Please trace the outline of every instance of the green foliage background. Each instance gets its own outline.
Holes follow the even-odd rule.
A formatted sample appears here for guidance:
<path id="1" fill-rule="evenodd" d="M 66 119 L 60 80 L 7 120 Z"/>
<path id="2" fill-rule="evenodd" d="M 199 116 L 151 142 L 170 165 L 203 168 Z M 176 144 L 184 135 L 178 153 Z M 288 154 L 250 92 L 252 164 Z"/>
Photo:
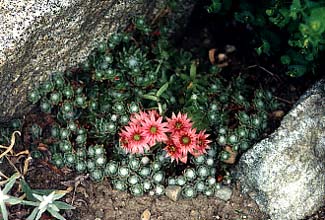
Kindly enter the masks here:
<path id="1" fill-rule="evenodd" d="M 257 1 L 251 1 L 243 0 L 239 1 L 233 0 L 212 0 L 211 4 L 207 8 L 208 12 L 220 14 L 221 17 L 230 16 L 238 22 L 249 25 L 253 30 L 255 35 L 255 49 L 258 55 L 277 56 L 281 63 L 287 67 L 287 74 L 294 77 L 301 76 L 308 72 L 315 72 L 318 66 L 319 61 L 324 52 L 325 34 L 325 1 L 321 0 L 317 1 L 303 0 L 283 1 L 285 0 Z"/>

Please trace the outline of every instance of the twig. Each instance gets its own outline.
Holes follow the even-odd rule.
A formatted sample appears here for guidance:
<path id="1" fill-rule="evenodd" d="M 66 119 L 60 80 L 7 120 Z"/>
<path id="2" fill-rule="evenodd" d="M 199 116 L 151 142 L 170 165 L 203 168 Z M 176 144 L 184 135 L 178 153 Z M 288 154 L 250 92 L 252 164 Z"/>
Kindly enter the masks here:
<path id="1" fill-rule="evenodd" d="M 22 134 L 18 131 L 14 131 L 11 137 L 11 141 L 10 146 L 7 147 L 0 145 L 2 148 L 6 148 L 6 150 L 0 155 L 0 159 L 4 156 L 8 154 L 10 152 L 12 152 L 12 148 L 14 147 L 15 141 L 15 135 L 16 133 L 20 135 Z"/>
<path id="2" fill-rule="evenodd" d="M 276 99 L 280 101 L 284 102 L 291 105 L 295 103 L 293 102 L 280 97 L 274 96 L 275 98 Z"/>
<path id="3" fill-rule="evenodd" d="M 31 155 L 30 157 L 29 155 L 27 159 L 25 159 L 23 169 L 23 175 L 25 176 L 27 173 L 29 165 L 29 163 L 32 159 Z"/>
<path id="4" fill-rule="evenodd" d="M 61 184 L 69 187 L 69 188 L 72 187 L 71 185 L 73 185 L 73 193 L 71 204 L 73 204 L 75 200 L 76 196 L 76 191 L 78 186 L 89 177 L 89 174 L 85 174 L 87 175 L 80 175 L 78 176 L 73 180 L 62 182 L 61 183 Z"/>
<path id="5" fill-rule="evenodd" d="M 5 157 L 9 163 L 16 171 L 17 172 L 21 175 L 21 173 L 18 169 L 7 156 L 7 154 Z"/>
<path id="6" fill-rule="evenodd" d="M 155 24 L 157 20 L 161 17 L 165 16 L 166 14 L 170 13 L 170 9 L 168 8 L 162 8 L 157 14 L 153 20 L 151 21 L 151 25 Z"/>
<path id="7" fill-rule="evenodd" d="M 259 65 L 250 65 L 252 66 L 248 66 L 247 69 L 255 68 L 259 68 L 271 75 L 273 77 L 280 81 L 282 79 L 277 75 L 275 74 L 263 67 Z"/>
<path id="8" fill-rule="evenodd" d="M 0 171 L 0 176 L 6 179 L 10 178 L 8 177 Z M 1 185 L 1 184 L 0 183 L 0 185 Z"/>
<path id="9" fill-rule="evenodd" d="M 14 154 L 12 148 L 13 150 L 13 148 L 15 144 L 15 134 L 21 135 L 22 134 L 18 131 L 14 131 L 12 134 L 10 142 L 10 145 L 8 147 L 2 146 L 4 145 L 0 145 L 2 148 L 6 148 L 6 150 L 0 155 L 0 159 L 4 157 L 8 160 L 9 164 L 20 174 L 20 171 L 18 169 L 7 156 L 8 153 Z"/>

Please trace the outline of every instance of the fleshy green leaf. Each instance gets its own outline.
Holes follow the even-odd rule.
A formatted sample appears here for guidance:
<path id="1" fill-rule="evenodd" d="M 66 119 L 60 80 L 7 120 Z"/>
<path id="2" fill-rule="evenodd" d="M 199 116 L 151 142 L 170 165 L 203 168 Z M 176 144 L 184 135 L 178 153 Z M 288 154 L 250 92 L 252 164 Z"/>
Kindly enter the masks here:
<path id="1" fill-rule="evenodd" d="M 197 70 L 197 66 L 195 61 L 193 61 L 191 65 L 190 72 L 190 77 L 192 81 L 196 78 Z"/>
<path id="2" fill-rule="evenodd" d="M 12 205 L 16 205 L 17 204 L 22 203 L 22 200 L 18 198 L 11 196 L 10 197 L 10 198 L 5 201 Z"/>
<path id="3" fill-rule="evenodd" d="M 66 210 L 69 209 L 74 209 L 76 208 L 64 202 L 60 201 L 56 201 L 52 204 L 54 204 L 58 207 L 57 208 Z"/>
<path id="4" fill-rule="evenodd" d="M 67 220 L 65 218 L 52 208 L 50 206 L 47 210 L 51 215 L 57 219 L 62 220 Z"/>
<path id="5" fill-rule="evenodd" d="M 23 179 L 20 180 L 20 184 L 22 187 L 22 191 L 25 193 L 28 200 L 36 201 L 36 199 L 33 195 L 33 191 L 32 190 L 25 180 Z"/>
<path id="6" fill-rule="evenodd" d="M 54 191 L 56 190 L 50 189 L 32 189 L 32 192 L 39 195 L 48 195 Z"/>
<path id="7" fill-rule="evenodd" d="M 33 206 L 37 206 L 41 203 L 37 202 L 24 200 L 23 200 L 22 199 L 21 204 Z"/>
<path id="8" fill-rule="evenodd" d="M 33 195 L 33 194 L 42 195 L 47 195 L 53 192 L 55 190 L 41 189 L 31 189 L 27 182 L 23 179 L 21 179 L 20 183 L 22 187 L 22 191 L 26 194 L 27 199 L 31 201 L 37 201 L 37 200 Z"/>
<path id="9" fill-rule="evenodd" d="M 167 82 L 157 91 L 156 96 L 156 97 L 160 97 L 167 89 L 169 85 L 169 83 Z"/>
<path id="10" fill-rule="evenodd" d="M 35 208 L 34 208 L 32 212 L 28 217 L 26 220 L 35 220 L 35 218 L 38 212 L 38 207 L 37 207 Z"/>
<path id="11" fill-rule="evenodd" d="M 158 102 L 159 101 L 158 97 L 151 95 L 149 95 L 145 94 L 147 95 L 142 95 L 143 98 L 146 99 Z"/>
<path id="12" fill-rule="evenodd" d="M 43 209 L 37 209 L 39 210 L 35 219 L 36 220 L 40 219 L 42 216 L 42 214 L 47 210 Z"/>
<path id="13" fill-rule="evenodd" d="M 3 190 L 3 193 L 6 194 L 8 193 L 13 186 L 16 180 L 16 179 L 20 177 L 20 174 L 17 173 L 13 175 L 9 178 L 9 180 L 5 186 Z"/>
<path id="14" fill-rule="evenodd" d="M 57 212 L 61 211 L 60 210 L 54 203 L 50 204 L 49 204 L 47 208 L 47 210 L 51 209 Z"/>
<path id="15" fill-rule="evenodd" d="M 33 193 L 34 198 L 35 198 L 40 201 L 44 200 L 42 199 L 44 198 L 40 195 L 36 195 L 38 194 Z"/>
<path id="16" fill-rule="evenodd" d="M 190 79 L 188 75 L 184 74 L 181 74 L 179 75 L 182 80 L 186 81 Z"/>
<path id="17" fill-rule="evenodd" d="M 53 197 L 53 200 L 57 200 L 65 196 L 65 193 L 58 192 L 58 194 L 56 191 Z"/>
<path id="18" fill-rule="evenodd" d="M 1 212 L 3 219 L 4 220 L 8 220 L 8 212 L 4 203 L 2 201 L 0 204 Z"/>

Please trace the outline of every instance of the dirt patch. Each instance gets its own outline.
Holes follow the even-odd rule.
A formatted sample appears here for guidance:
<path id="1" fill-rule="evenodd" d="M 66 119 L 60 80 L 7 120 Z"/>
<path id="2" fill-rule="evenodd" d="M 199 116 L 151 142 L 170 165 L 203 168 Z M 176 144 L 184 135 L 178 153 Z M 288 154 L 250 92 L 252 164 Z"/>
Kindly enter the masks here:
<path id="1" fill-rule="evenodd" d="M 65 201 L 77 207 L 74 211 L 65 213 L 67 219 L 93 220 L 134 219 L 141 219 L 141 215 L 147 208 L 151 215 L 151 220 L 171 220 L 182 219 L 186 220 L 199 219 L 205 220 L 224 219 L 248 219 L 255 220 L 266 219 L 266 216 L 261 213 L 255 203 L 250 199 L 241 195 L 236 187 L 234 187 L 232 196 L 229 201 L 224 201 L 214 197 L 199 196 L 195 199 L 181 199 L 175 202 L 164 196 L 150 196 L 134 197 L 128 193 L 112 190 L 108 180 L 98 183 L 94 183 L 82 176 L 78 176 L 71 174 L 64 176 L 57 175 L 44 167 L 31 170 L 27 178 L 33 188 L 47 188 L 64 189 L 70 186 L 76 186 L 75 191 L 71 192 L 65 197 Z"/>
<path id="2" fill-rule="evenodd" d="M 174 202 L 165 196 L 157 197 L 154 196 L 134 197 L 127 193 L 123 193 L 112 190 L 107 182 L 102 182 L 104 183 L 92 185 L 90 184 L 88 189 L 82 188 L 76 189 L 82 191 L 83 193 L 87 193 L 89 197 L 87 199 L 88 209 L 84 209 L 82 203 L 79 211 L 74 213 L 73 219 L 91 220 L 95 218 L 108 220 L 119 219 L 140 219 L 143 212 L 148 209 L 151 214 L 151 220 L 166 219 L 171 220 L 182 219 L 186 220 L 195 219 L 204 219 L 208 220 L 217 219 L 266 219 L 259 211 L 256 205 L 250 200 L 240 195 L 238 191 L 234 190 L 231 200 L 226 202 L 215 198 L 208 198 L 203 196 L 199 196 L 195 199 L 182 199 L 176 202 Z"/>

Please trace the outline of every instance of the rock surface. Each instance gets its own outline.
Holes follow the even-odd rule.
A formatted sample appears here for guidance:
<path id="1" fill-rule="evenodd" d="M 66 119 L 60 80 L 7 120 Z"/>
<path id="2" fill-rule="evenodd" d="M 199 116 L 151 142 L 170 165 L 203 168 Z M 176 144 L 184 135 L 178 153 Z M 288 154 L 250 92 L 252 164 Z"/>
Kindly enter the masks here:
<path id="1" fill-rule="evenodd" d="M 109 0 L 105 1 L 99 0 L 31 0 L 27 1 L 3 0 L 0 5 L 0 122 L 7 121 L 14 115 L 18 116 L 26 113 L 28 104 L 26 101 L 26 95 L 29 90 L 48 78 L 53 71 L 62 71 L 83 61 L 100 40 L 107 39 L 110 34 L 126 26 L 135 15 L 155 15 L 166 1 L 162 0 Z M 189 8 L 193 1 L 189 0 L 182 0 L 184 7 L 184 12 L 190 12 Z"/>
<path id="2" fill-rule="evenodd" d="M 232 195 L 232 189 L 226 186 L 221 186 L 221 188 L 217 190 L 216 189 L 215 196 L 218 198 L 224 201 L 226 201 L 230 200 L 230 199 Z"/>
<path id="3" fill-rule="evenodd" d="M 325 194 L 325 80 L 321 80 L 305 93 L 289 113 L 284 118 L 279 128 L 268 138 L 263 140 L 256 145 L 242 156 L 234 172 L 235 177 L 237 178 L 243 192 L 246 193 L 256 201 L 262 211 L 268 214 L 273 220 L 297 220 L 312 214 L 324 204 Z"/>

